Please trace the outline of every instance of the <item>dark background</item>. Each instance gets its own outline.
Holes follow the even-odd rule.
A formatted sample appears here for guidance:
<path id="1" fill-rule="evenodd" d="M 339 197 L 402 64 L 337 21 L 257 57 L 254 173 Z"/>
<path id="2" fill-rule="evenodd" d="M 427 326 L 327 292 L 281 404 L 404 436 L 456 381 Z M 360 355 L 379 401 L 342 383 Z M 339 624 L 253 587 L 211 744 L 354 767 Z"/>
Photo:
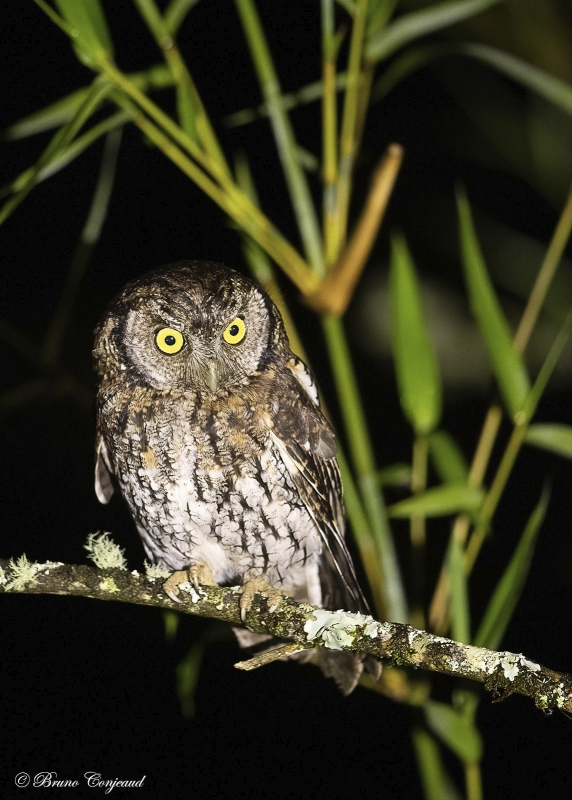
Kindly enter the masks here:
<path id="1" fill-rule="evenodd" d="M 41 789 L 15 790 L 12 780 L 17 772 L 57 771 L 59 778 L 80 779 L 86 770 L 100 771 L 105 778 L 146 779 L 144 790 L 115 790 L 112 796 L 186 797 L 373 796 L 421 797 L 409 735 L 410 710 L 362 688 L 345 700 L 314 668 L 279 663 L 247 675 L 232 669 L 240 654 L 232 638 L 223 638 L 207 649 L 197 688 L 195 717 L 182 719 L 175 689 L 175 666 L 210 622 L 183 618 L 176 641 L 166 645 L 161 613 L 150 609 L 71 598 L 6 596 L 2 598 L 2 762 L 1 796 L 33 796 Z M 424 224 L 429 209 L 452 206 L 455 181 L 464 181 L 476 209 L 546 244 L 565 195 L 550 199 L 516 171 L 473 158 L 458 137 L 469 123 L 456 103 L 451 81 L 474 87 L 491 78 L 485 68 L 454 59 L 414 75 L 372 109 L 356 174 L 356 197 L 362 199 L 373 163 L 391 140 L 406 146 L 405 164 L 366 280 L 372 280 L 387 254 L 387 232 L 396 225 L 408 234 L 423 275 L 461 287 L 458 261 L 444 257 Z M 0 555 L 83 563 L 87 533 L 106 529 L 126 549 L 131 569 L 142 567 L 143 551 L 127 513 L 119 501 L 100 507 L 92 489 L 93 416 L 89 406 L 47 393 L 31 401 L 3 402 L 1 420 L 3 479 Z M 62 365 L 92 390 L 91 333 L 108 300 L 129 279 L 149 268 L 180 258 L 208 258 L 244 269 L 238 238 L 217 208 L 160 154 L 143 143 L 136 129 L 125 129 L 109 215 L 66 336 Z M 502 646 L 560 670 L 571 670 L 569 614 L 572 576 L 570 462 L 526 449 L 510 482 L 488 548 L 472 580 L 475 624 L 538 496 L 545 475 L 552 476 L 553 500 L 541 533 L 531 576 Z M 38 343 L 52 314 L 89 206 L 101 155 L 101 142 L 56 176 L 37 187 L 0 231 L 2 274 L 0 313 Z M 233 3 L 203 0 L 191 13 L 179 36 L 189 66 L 229 155 L 239 146 L 249 153 L 264 208 L 286 234 L 295 239 L 293 221 L 268 128 L 263 122 L 228 132 L 220 123 L 223 116 L 260 100 Z M 561 714 L 545 716 L 521 696 L 493 706 L 485 696 L 478 716 L 486 747 L 483 770 L 486 797 L 512 798 L 571 795 L 571 720 Z M 11 2 L 3 6 L 1 128 L 90 81 L 89 71 L 78 64 L 65 38 L 32 3 Z M 285 90 L 294 89 L 318 77 L 319 63 L 314 44 L 319 28 L 318 4 L 308 1 L 285 4 L 259 3 Z M 409 458 L 410 436 L 399 410 L 391 365 L 381 357 L 372 361 L 356 335 L 352 344 L 382 466 Z M 142 69 L 160 59 L 135 12 L 125 4 L 105 3 L 121 69 Z M 447 426 L 470 455 L 487 405 L 487 394 L 469 390 L 446 397 Z M 334 406 L 318 325 L 298 303 L 295 289 L 283 283 L 325 392 Z M 2 185 L 36 160 L 46 136 L 2 145 Z M 3 342 L 2 379 L 6 393 L 37 377 L 34 367 Z M 537 418 L 571 423 L 570 388 L 563 380 L 547 396 Z M 302 145 L 320 152 L 317 105 L 292 114 Z M 445 544 L 447 525 L 435 531 L 434 570 Z M 524 103 L 527 93 L 501 80 L 502 88 Z M 451 684 L 437 678 L 437 696 L 448 700 Z M 81 795 L 83 789 L 51 790 L 53 796 Z M 454 776 L 462 782 L 456 761 L 447 758 Z M 360 313 L 359 297 L 348 316 Z"/>

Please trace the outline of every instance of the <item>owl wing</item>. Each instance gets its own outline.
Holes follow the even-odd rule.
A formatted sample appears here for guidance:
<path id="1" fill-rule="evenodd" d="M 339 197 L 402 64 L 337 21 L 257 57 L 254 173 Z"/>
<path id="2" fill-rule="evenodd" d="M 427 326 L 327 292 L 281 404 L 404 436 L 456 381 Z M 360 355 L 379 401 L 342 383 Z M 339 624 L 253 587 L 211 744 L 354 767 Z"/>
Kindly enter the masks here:
<path id="1" fill-rule="evenodd" d="M 271 434 L 302 501 L 315 523 L 324 545 L 320 559 L 319 571 L 324 607 L 334 609 L 342 607 L 347 610 L 365 612 L 369 609 L 358 582 L 352 560 L 346 545 L 344 536 L 345 528 L 340 472 L 335 457 L 337 446 L 331 427 L 319 409 L 318 394 L 310 371 L 298 358 L 294 357 L 287 363 L 290 373 L 296 378 L 280 398 L 282 410 L 274 419 L 274 427 Z M 300 385 L 305 392 L 300 393 Z"/>
<path id="2" fill-rule="evenodd" d="M 102 435 L 98 434 L 96 442 L 95 486 L 96 495 L 99 501 L 103 504 L 107 504 L 114 493 L 114 488 L 112 480 L 113 470 L 105 442 Z"/>

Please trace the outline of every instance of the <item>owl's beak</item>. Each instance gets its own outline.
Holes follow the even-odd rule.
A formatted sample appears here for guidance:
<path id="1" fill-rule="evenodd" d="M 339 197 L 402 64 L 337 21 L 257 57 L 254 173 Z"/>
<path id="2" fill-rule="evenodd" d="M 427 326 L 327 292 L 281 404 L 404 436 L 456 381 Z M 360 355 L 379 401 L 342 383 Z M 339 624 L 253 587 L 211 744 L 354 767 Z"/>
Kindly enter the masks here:
<path id="1" fill-rule="evenodd" d="M 215 393 L 220 385 L 221 379 L 221 373 L 220 366 L 215 353 L 201 353 L 198 358 L 196 352 L 190 359 L 187 375 L 187 379 L 190 385 L 197 387 L 201 387 L 208 388 L 211 392 Z"/>
<path id="2" fill-rule="evenodd" d="M 206 370 L 204 375 L 205 381 L 209 388 L 214 392 L 217 390 L 218 384 L 218 377 L 215 363 L 211 362 L 208 366 Z"/>

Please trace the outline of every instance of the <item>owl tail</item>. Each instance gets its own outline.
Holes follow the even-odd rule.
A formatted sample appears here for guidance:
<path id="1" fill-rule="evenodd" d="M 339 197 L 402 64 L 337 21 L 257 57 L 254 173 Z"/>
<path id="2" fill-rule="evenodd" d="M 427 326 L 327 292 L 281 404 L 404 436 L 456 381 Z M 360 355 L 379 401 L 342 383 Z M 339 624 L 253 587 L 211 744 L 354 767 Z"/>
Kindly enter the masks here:
<path id="1" fill-rule="evenodd" d="M 372 657 L 349 652 L 318 649 L 317 663 L 324 675 L 333 679 L 343 694 L 347 696 L 355 689 L 364 670 L 370 674 L 375 681 L 380 677 L 382 668 L 381 661 Z"/>

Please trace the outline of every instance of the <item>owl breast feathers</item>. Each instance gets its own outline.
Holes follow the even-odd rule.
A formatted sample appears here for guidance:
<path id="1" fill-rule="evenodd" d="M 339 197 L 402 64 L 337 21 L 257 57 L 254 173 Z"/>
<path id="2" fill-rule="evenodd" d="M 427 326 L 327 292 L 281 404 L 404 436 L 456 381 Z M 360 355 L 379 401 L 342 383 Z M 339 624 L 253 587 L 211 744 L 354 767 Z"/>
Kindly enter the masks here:
<path id="1" fill-rule="evenodd" d="M 330 609 L 367 610 L 345 542 L 341 488 L 333 431 L 320 410 L 316 388 L 309 370 L 290 350 L 280 314 L 268 296 L 244 276 L 217 263 L 185 261 L 160 268 L 128 284 L 112 303 L 97 329 L 94 353 L 98 373 L 96 491 L 101 502 L 108 503 L 116 484 L 129 505 L 149 560 L 171 571 L 206 564 L 218 584 L 237 584 L 261 577 L 297 599 Z M 348 670 L 341 662 L 324 670 L 334 676 L 344 691 L 351 691 L 361 671 L 361 661 L 350 654 L 330 654 L 349 657 L 351 680 L 337 674 Z"/>

